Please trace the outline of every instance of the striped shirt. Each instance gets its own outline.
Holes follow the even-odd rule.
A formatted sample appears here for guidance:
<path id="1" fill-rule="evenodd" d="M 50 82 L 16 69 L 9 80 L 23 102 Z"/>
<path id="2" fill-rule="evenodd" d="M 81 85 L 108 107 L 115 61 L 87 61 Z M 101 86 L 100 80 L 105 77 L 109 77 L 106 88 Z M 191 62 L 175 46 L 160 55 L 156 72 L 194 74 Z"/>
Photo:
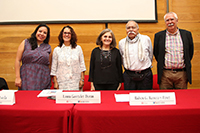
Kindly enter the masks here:
<path id="1" fill-rule="evenodd" d="M 168 69 L 181 69 L 185 67 L 184 60 L 183 56 L 184 56 L 183 48 L 183 44 L 181 36 L 179 31 L 178 29 L 176 33 L 172 34 L 167 31 L 166 34 L 165 56 L 165 68 Z"/>

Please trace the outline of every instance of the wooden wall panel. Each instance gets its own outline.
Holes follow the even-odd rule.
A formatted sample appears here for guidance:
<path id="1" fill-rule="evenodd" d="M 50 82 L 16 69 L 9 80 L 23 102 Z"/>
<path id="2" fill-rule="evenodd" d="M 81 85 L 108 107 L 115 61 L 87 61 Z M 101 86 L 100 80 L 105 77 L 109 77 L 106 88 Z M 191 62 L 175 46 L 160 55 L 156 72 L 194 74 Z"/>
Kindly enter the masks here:
<path id="1" fill-rule="evenodd" d="M 36 24 L 23 24 L 19 25 L 0 25 L 0 77 L 4 77 L 7 81 L 10 89 L 18 89 L 14 86 L 15 74 L 14 66 L 16 55 L 17 49 L 21 41 L 29 37 L 36 27 Z M 200 78 L 199 76 L 200 72 L 199 67 L 200 69 L 200 58 L 199 60 L 200 54 L 200 0 L 169 0 L 169 11 L 173 11 L 177 13 L 179 20 L 178 27 L 191 31 L 193 36 L 194 44 L 194 57 L 192 61 L 192 72 L 193 84 L 188 86 L 191 88 L 200 88 Z M 69 24 L 71 26 L 75 29 L 78 37 L 78 44 L 82 47 L 84 55 L 86 67 L 87 69 L 86 74 L 89 74 L 89 64 L 91 52 L 94 47 L 96 47 L 96 39 L 99 34 L 105 27 L 105 23 L 96 23 L 92 24 Z M 151 38 L 153 44 L 154 34 L 157 32 L 165 29 L 165 25 L 163 17 L 167 10 L 166 0 L 157 0 L 157 11 L 158 23 L 139 23 L 140 33 L 147 35 Z M 114 32 L 117 42 L 126 36 L 125 25 L 127 23 L 108 23 L 108 27 Z M 52 50 L 58 45 L 58 41 L 57 37 L 62 27 L 68 25 L 68 24 L 48 24 L 50 28 L 51 32 L 50 45 L 52 46 Z M 153 66 L 152 70 L 155 75 L 157 70 L 156 66 L 156 62 L 154 58 L 153 62 Z"/>
<path id="2" fill-rule="evenodd" d="M 161 30 L 163 30 L 165 29 L 165 25 L 163 17 L 166 12 L 167 8 L 166 10 L 166 0 L 161 0 L 157 1 L 157 3 L 158 11 L 157 9 L 158 17 L 158 23 L 138 23 L 139 25 L 139 31 L 141 34 L 148 35 L 150 38 L 152 42 L 152 46 L 153 46 L 153 42 L 154 36 L 155 33 Z M 126 37 L 126 32 L 125 27 L 126 23 L 112 23 L 108 25 L 108 29 L 109 27 L 114 33 L 117 39 L 117 41 L 118 43 L 121 39 Z M 153 74 L 155 74 L 157 73 L 156 62 L 154 57 L 153 62 L 153 69 L 152 67 Z"/>
<path id="3" fill-rule="evenodd" d="M 77 35 L 78 40 L 77 43 L 77 44 L 81 46 L 83 51 L 86 66 L 86 70 L 87 69 L 85 74 L 89 75 L 89 64 L 91 52 L 94 47 L 96 47 L 96 40 L 98 36 L 103 29 L 105 29 L 105 24 L 101 24 L 97 23 L 95 24 L 53 24 L 49 25 L 51 30 L 51 36 L 50 43 L 52 47 L 52 50 L 57 46 L 59 42 L 58 41 L 58 36 L 61 30 L 64 26 L 69 25 L 73 27 Z"/>
<path id="4" fill-rule="evenodd" d="M 170 10 L 168 11 L 173 11 L 177 13 L 179 20 L 178 27 L 181 28 L 191 31 L 193 36 L 194 46 L 194 56 L 192 62 L 192 73 L 193 83 L 192 85 L 188 84 L 189 88 L 199 88 L 200 86 L 200 79 L 198 75 L 200 74 L 199 66 L 200 62 L 199 58 L 200 56 L 200 36 L 200 7 L 200 1 L 198 0 L 194 0 L 188 1 L 190 0 L 184 0 L 180 2 L 180 0 L 170 0 L 169 3 Z M 157 32 L 165 29 L 165 23 L 163 18 L 167 10 L 166 5 L 166 0 L 157 0 L 158 23 L 139 23 L 139 30 L 141 34 L 143 34 L 147 35 L 151 38 L 152 44 L 153 45 L 154 34 Z M 117 23 L 112 23 L 110 24 L 109 24 L 108 28 L 112 29 L 118 41 L 126 36 L 125 27 L 125 23 L 121 23 L 115 24 Z M 154 57 L 153 62 L 153 67 L 152 69 L 154 74 L 158 73 L 157 72 L 157 68 L 156 67 L 157 63 Z"/>
<path id="5" fill-rule="evenodd" d="M 16 55 L 17 50 L 19 45 L 24 39 L 28 38 L 38 25 L 31 25 L 27 24 L 29 25 L 0 25 L 0 77 L 1 77 L 5 78 L 8 83 L 9 88 L 12 89 L 18 89 L 14 86 L 15 76 L 15 71 L 14 67 Z M 52 51 L 58 44 L 58 36 L 60 31 L 64 26 L 68 25 L 72 26 L 77 34 L 78 40 L 77 44 L 81 46 L 82 47 L 85 59 L 86 68 L 87 68 L 86 74 L 88 74 L 90 57 L 91 52 L 94 47 L 96 47 L 96 39 L 100 32 L 105 28 L 105 24 L 101 24 L 100 23 L 96 24 L 47 24 L 50 28 L 50 36 L 51 34 L 50 40 L 50 44 L 52 48 Z"/>
<path id="6" fill-rule="evenodd" d="M 199 60 L 200 54 L 200 37 L 199 39 L 200 33 L 200 1 L 198 0 L 194 0 L 188 1 L 190 0 L 184 0 L 180 2 L 179 0 L 170 0 L 170 11 L 176 12 L 179 18 L 179 22 L 178 24 L 179 28 L 182 28 L 191 31 L 193 36 L 194 46 L 194 55 L 192 61 L 192 85 L 189 84 L 188 87 L 191 88 L 200 88 L 200 79 L 199 74 L 200 76 L 200 69 L 199 71 L 200 65 L 200 58 Z"/>

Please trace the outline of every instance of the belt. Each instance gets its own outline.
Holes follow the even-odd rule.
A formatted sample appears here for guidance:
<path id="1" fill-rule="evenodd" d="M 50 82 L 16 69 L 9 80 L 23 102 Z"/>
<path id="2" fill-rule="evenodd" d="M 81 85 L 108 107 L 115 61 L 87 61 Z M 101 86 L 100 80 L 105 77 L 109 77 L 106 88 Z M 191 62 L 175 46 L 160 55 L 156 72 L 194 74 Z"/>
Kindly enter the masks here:
<path id="1" fill-rule="evenodd" d="M 149 71 L 150 70 L 151 70 L 150 66 L 149 68 L 142 70 L 134 71 L 125 69 L 125 71 L 131 72 L 134 73 L 145 73 Z"/>
<path id="2" fill-rule="evenodd" d="M 186 71 L 186 68 L 178 69 L 168 69 L 164 68 L 164 70 L 169 70 L 175 72 L 182 71 Z"/>

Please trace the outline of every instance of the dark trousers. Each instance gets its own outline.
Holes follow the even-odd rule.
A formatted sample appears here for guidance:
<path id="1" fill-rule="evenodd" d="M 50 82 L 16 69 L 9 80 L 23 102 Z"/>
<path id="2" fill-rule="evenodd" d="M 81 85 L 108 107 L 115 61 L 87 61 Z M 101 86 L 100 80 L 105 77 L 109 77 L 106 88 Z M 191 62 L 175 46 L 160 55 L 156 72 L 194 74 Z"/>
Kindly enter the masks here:
<path id="1" fill-rule="evenodd" d="M 140 81 L 136 81 L 132 79 L 131 79 L 130 75 L 128 75 L 126 71 L 125 71 L 123 75 L 124 81 L 124 90 L 152 90 L 153 82 L 153 75 L 151 69 L 148 71 L 147 70 L 147 74 L 144 79 Z"/>
<path id="2" fill-rule="evenodd" d="M 119 85 L 119 83 L 115 84 L 94 84 L 95 90 L 117 90 L 117 89 Z"/>

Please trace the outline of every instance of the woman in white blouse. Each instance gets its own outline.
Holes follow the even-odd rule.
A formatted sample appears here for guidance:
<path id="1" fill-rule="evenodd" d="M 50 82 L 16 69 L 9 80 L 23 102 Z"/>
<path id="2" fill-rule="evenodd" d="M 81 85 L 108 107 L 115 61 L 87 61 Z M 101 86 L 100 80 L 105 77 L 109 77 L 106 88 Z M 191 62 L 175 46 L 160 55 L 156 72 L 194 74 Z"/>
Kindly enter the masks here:
<path id="1" fill-rule="evenodd" d="M 81 48 L 80 46 L 76 44 L 77 40 L 77 37 L 75 32 L 72 27 L 68 26 L 65 26 L 60 32 L 59 36 L 58 37 L 59 41 L 59 45 L 55 48 L 53 54 L 51 72 L 51 76 L 53 76 L 54 83 L 54 87 L 55 89 L 72 90 L 79 90 L 83 87 L 84 83 L 84 75 L 86 70 L 83 53 Z"/>

